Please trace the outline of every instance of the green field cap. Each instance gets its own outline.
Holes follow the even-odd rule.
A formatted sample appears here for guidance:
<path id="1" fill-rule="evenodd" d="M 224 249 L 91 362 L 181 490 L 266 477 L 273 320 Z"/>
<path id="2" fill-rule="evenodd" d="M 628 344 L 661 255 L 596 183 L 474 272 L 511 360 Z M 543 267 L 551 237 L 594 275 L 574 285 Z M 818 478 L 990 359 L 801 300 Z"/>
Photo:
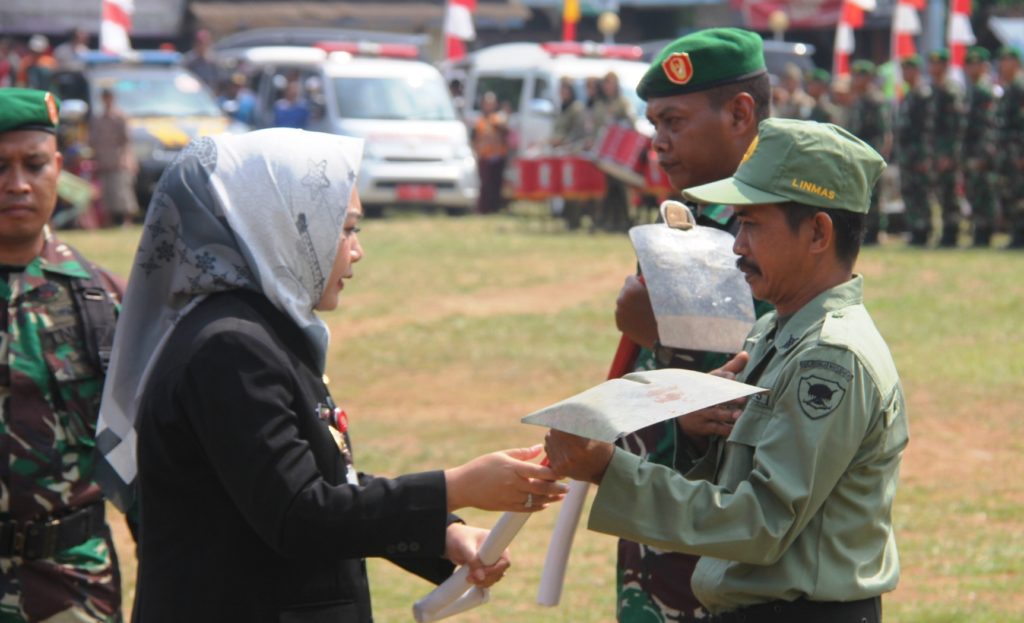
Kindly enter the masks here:
<path id="1" fill-rule="evenodd" d="M 965 60 L 966 63 L 973 63 L 990 61 L 991 55 L 988 49 L 980 46 L 973 46 L 966 51 Z"/>
<path id="2" fill-rule="evenodd" d="M 766 73 L 762 38 L 757 33 L 737 28 L 714 28 L 696 32 L 675 40 L 662 49 L 638 84 L 637 93 L 642 100 L 692 93 L 745 80 Z"/>
<path id="3" fill-rule="evenodd" d="M 872 61 L 864 59 L 860 59 L 853 62 L 851 66 L 851 72 L 854 74 L 862 74 L 875 75 L 876 71 L 876 66 Z"/>
<path id="4" fill-rule="evenodd" d="M 949 49 L 943 48 L 941 49 L 935 50 L 929 53 L 929 60 L 933 62 L 948 62 L 950 58 L 950 54 Z"/>
<path id="5" fill-rule="evenodd" d="M 844 129 L 832 124 L 798 120 L 773 118 L 760 122 L 758 135 L 747 151 L 734 177 L 683 190 L 683 197 L 701 203 L 736 205 L 756 205 L 794 202 L 823 208 L 838 209 L 859 213 L 868 213 L 871 193 L 885 165 L 883 158 L 871 147 Z"/>
<path id="6" fill-rule="evenodd" d="M 810 80 L 822 83 L 827 84 L 831 82 L 831 77 L 830 73 L 826 70 L 821 68 L 816 68 L 810 72 Z"/>
<path id="7" fill-rule="evenodd" d="M 902 66 L 908 66 L 920 68 L 924 65 L 919 54 L 912 54 L 912 55 L 906 56 L 901 59 L 900 62 Z"/>
<path id="8" fill-rule="evenodd" d="M 55 133 L 59 118 L 59 100 L 49 92 L 34 89 L 16 88 L 0 88 L 0 133 L 15 130 L 38 130 Z"/>
<path id="9" fill-rule="evenodd" d="M 1021 55 L 1019 51 L 1013 46 L 1005 45 L 1000 47 L 997 54 L 998 58 L 1013 58 L 1019 61 L 1021 60 Z"/>

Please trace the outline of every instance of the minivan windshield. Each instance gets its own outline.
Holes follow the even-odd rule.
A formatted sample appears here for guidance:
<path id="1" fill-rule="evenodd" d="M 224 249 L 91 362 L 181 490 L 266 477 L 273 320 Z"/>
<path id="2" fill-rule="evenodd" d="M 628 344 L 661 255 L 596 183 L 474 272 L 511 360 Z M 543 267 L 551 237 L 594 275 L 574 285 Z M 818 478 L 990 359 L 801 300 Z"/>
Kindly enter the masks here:
<path id="1" fill-rule="evenodd" d="M 222 116 L 222 112 L 210 92 L 193 75 L 181 70 L 169 70 L 162 68 L 149 69 L 143 68 L 113 69 L 96 73 L 93 82 L 92 107 L 96 110 L 101 110 L 100 93 L 103 88 L 111 88 L 116 96 L 118 106 L 130 117 L 163 116 Z"/>
<path id="2" fill-rule="evenodd" d="M 412 76 L 408 77 L 336 77 L 332 79 L 333 89 L 341 118 L 413 120 L 455 120 L 456 116 L 449 92 L 443 80 Z"/>

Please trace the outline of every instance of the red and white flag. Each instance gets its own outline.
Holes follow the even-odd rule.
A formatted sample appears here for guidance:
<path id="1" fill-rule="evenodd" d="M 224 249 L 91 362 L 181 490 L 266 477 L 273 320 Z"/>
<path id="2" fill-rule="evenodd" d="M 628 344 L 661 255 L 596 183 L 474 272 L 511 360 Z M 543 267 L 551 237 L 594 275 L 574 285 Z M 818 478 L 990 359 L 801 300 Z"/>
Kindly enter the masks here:
<path id="1" fill-rule="evenodd" d="M 465 42 L 476 39 L 476 34 L 472 16 L 476 9 L 476 0 L 448 0 L 444 26 L 447 51 L 446 56 L 448 60 L 457 60 L 463 58 L 466 54 Z"/>
<path id="2" fill-rule="evenodd" d="M 849 74 L 850 68 L 850 58 L 855 49 L 855 43 L 854 30 L 864 26 L 864 13 L 872 11 L 876 8 L 876 0 L 843 0 L 836 31 L 834 46 L 834 52 L 833 75 L 840 75 Z"/>
<path id="3" fill-rule="evenodd" d="M 134 9 L 134 0 L 102 0 L 102 15 L 99 41 L 100 49 L 106 52 L 120 54 L 128 52 L 132 49 L 129 37 Z"/>
<path id="4" fill-rule="evenodd" d="M 894 58 L 898 60 L 916 54 L 915 36 L 921 32 L 921 23 L 918 11 L 924 8 L 925 0 L 898 0 L 893 16 L 893 24 L 892 31 L 893 43 L 892 48 Z"/>
<path id="5" fill-rule="evenodd" d="M 951 0 L 951 9 L 948 26 L 948 42 L 950 50 L 950 62 L 951 76 L 960 83 L 964 83 L 963 67 L 967 48 L 977 42 L 971 25 L 970 18 L 972 7 L 971 0 Z"/>

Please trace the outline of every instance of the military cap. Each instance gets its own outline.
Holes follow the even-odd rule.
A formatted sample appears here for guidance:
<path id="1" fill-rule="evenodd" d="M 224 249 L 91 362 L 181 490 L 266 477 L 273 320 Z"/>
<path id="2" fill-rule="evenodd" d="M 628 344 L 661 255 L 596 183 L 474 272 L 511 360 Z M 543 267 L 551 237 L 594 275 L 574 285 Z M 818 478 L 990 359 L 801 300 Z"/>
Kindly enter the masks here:
<path id="1" fill-rule="evenodd" d="M 910 66 L 914 67 L 921 68 L 923 64 L 921 57 L 917 54 L 914 54 L 903 57 L 900 61 L 901 66 Z"/>
<path id="2" fill-rule="evenodd" d="M 763 42 L 759 34 L 736 28 L 714 28 L 700 31 L 682 37 L 667 45 L 654 60 L 638 84 L 637 93 L 642 100 L 697 92 L 749 79 L 767 72 L 764 59 Z"/>
<path id="3" fill-rule="evenodd" d="M 946 48 L 940 48 L 942 49 L 934 50 L 929 53 L 928 57 L 930 61 L 935 62 L 948 62 L 950 59 L 950 51 Z"/>
<path id="4" fill-rule="evenodd" d="M 860 59 L 853 62 L 851 66 L 851 72 L 854 74 L 862 74 L 875 75 L 876 71 L 876 65 L 869 60 L 864 59 Z"/>
<path id="5" fill-rule="evenodd" d="M 1021 55 L 1019 51 L 1015 46 L 1005 45 L 1000 47 L 997 53 L 998 58 L 1013 58 L 1020 62 L 1021 59 Z"/>
<path id="6" fill-rule="evenodd" d="M 885 165 L 885 161 L 873 148 L 844 129 L 832 124 L 790 119 L 772 118 L 760 122 L 757 136 L 747 151 L 733 177 L 683 190 L 683 196 L 695 202 L 743 205 L 781 204 L 792 202 L 824 208 L 844 210 L 861 214 L 868 213 L 872 191 Z"/>
<path id="7" fill-rule="evenodd" d="M 16 130 L 37 130 L 55 133 L 59 118 L 59 100 L 53 95 L 46 91 L 31 89 L 9 87 L 0 89 L 0 133 Z"/>
<path id="8" fill-rule="evenodd" d="M 967 50 L 965 57 L 965 63 L 973 63 L 990 61 L 991 55 L 988 49 L 980 46 L 973 46 Z"/>
<path id="9" fill-rule="evenodd" d="M 810 72 L 809 80 L 826 84 L 830 83 L 831 79 L 831 74 L 827 70 L 820 68 L 816 68 Z"/>

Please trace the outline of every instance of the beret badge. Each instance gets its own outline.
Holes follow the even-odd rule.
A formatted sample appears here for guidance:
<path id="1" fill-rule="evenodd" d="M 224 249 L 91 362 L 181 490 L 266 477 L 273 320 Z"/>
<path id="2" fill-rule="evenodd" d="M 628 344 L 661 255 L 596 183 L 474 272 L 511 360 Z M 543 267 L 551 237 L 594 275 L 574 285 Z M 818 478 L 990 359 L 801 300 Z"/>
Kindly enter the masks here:
<path id="1" fill-rule="evenodd" d="M 686 84 L 692 79 L 694 72 L 692 62 L 688 53 L 682 52 L 669 55 L 662 63 L 663 70 L 668 80 L 675 84 L 682 85 Z"/>

